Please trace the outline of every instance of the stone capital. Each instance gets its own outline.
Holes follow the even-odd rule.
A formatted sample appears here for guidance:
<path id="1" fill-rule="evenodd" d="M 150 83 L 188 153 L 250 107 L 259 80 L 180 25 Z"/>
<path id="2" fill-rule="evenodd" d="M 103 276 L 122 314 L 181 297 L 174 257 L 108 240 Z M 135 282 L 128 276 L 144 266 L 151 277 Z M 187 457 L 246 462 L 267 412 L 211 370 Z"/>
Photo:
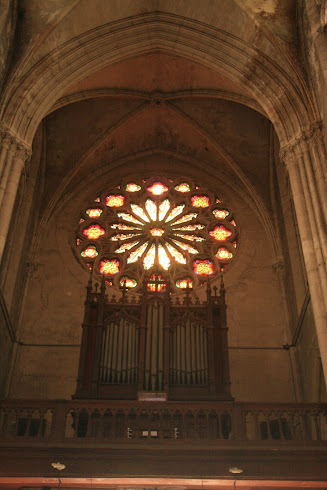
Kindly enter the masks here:
<path id="1" fill-rule="evenodd" d="M 11 152 L 14 154 L 14 157 L 20 158 L 25 162 L 30 158 L 32 153 L 31 148 L 18 138 L 9 130 L 0 128 L 0 145 L 7 148 Z"/>
<path id="2" fill-rule="evenodd" d="M 30 158 L 32 153 L 30 148 L 21 143 L 16 143 L 14 150 L 14 158 L 16 158 L 21 159 L 24 163 L 28 161 L 29 161 Z"/>
<path id="3" fill-rule="evenodd" d="M 301 133 L 293 141 L 281 148 L 280 154 L 280 158 L 282 162 L 288 168 L 296 163 L 299 156 L 308 151 L 314 146 L 318 143 L 318 141 L 323 139 L 322 135 L 321 126 L 321 122 L 319 121 L 312 124 L 310 129 Z"/>
<path id="4" fill-rule="evenodd" d="M 285 275 L 284 263 L 282 261 L 278 261 L 278 262 L 272 265 L 273 270 L 277 275 L 278 277 L 283 278 Z"/>

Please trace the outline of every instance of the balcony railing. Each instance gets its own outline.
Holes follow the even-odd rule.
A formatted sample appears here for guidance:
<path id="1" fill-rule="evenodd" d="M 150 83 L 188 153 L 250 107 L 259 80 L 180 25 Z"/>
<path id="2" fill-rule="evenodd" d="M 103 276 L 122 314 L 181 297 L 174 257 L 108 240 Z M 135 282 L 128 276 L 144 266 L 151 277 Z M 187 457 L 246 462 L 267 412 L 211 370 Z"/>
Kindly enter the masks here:
<path id="1" fill-rule="evenodd" d="M 65 445 L 89 442 L 93 445 L 102 444 L 148 444 L 155 445 L 159 443 L 176 445 L 190 441 L 197 446 L 202 442 L 207 444 L 243 444 L 260 443 L 265 445 L 270 443 L 288 445 L 327 445 L 327 404 L 276 404 L 221 402 L 175 402 L 97 401 L 7 400 L 0 403 L 0 446 L 21 443 L 25 445 L 38 444 Z"/>

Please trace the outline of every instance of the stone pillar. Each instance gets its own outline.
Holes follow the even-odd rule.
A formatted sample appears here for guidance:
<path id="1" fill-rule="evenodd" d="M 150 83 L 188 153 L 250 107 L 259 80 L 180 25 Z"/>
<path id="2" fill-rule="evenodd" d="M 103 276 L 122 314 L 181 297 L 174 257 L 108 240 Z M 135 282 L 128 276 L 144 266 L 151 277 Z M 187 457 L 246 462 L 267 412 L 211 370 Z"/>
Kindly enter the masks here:
<path id="1" fill-rule="evenodd" d="M 0 233 L 0 261 L 1 261 L 7 237 L 19 184 L 21 175 L 26 161 L 28 161 L 31 155 L 31 150 L 19 141 L 14 136 L 7 132 L 2 133 L 0 153 Z"/>
<path id="2" fill-rule="evenodd" d="M 315 126 L 312 130 L 304 134 L 293 143 L 283 148 L 281 152 L 281 158 L 284 162 L 288 170 L 290 182 L 302 245 L 316 327 L 317 335 L 325 379 L 327 382 L 327 244 L 327 218 L 326 203 L 327 199 L 326 170 L 326 153 L 322 138 L 320 126 Z"/>

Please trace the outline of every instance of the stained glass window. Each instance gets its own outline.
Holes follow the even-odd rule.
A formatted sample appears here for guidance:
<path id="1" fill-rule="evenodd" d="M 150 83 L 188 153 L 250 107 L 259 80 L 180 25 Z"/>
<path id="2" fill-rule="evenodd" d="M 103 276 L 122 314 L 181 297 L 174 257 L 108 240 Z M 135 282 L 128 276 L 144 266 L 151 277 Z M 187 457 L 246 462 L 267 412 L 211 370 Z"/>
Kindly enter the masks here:
<path id="1" fill-rule="evenodd" d="M 132 214 L 122 213 L 117 213 L 117 216 L 129 222 L 136 223 L 134 224 L 142 225 L 143 227 L 143 223 L 138 220 L 131 215 Z"/>
<path id="2" fill-rule="evenodd" d="M 166 192 L 168 191 L 168 187 L 163 184 L 160 182 L 155 182 L 152 186 L 148 188 L 148 191 L 157 196 L 161 195 Z"/>
<path id="3" fill-rule="evenodd" d="M 144 179 L 140 181 L 141 185 L 132 180 L 126 184 L 115 185 L 100 196 L 96 202 L 105 202 L 107 206 L 96 205 L 86 208 L 85 214 L 96 221 L 86 226 L 83 217 L 77 233 L 76 243 L 79 247 L 78 254 L 84 265 L 93 267 L 94 274 L 103 274 L 111 276 L 110 280 L 115 287 L 124 287 L 138 291 L 143 279 L 148 274 L 156 279 L 156 284 L 147 283 L 149 290 L 158 290 L 158 277 L 163 277 L 161 287 L 165 287 L 168 276 L 171 292 L 196 287 L 209 277 L 219 273 L 237 252 L 238 230 L 232 214 L 217 198 L 214 194 L 187 179 L 176 182 L 162 177 L 161 179 Z M 86 240 L 98 240 L 99 246 L 90 243 Z M 217 248 L 217 241 L 224 245 Z M 197 194 L 191 192 L 195 187 Z M 235 227 L 232 232 L 230 224 Z M 157 271 L 162 271 L 162 276 Z"/>
<path id="4" fill-rule="evenodd" d="M 106 206 L 111 207 L 120 207 L 124 205 L 124 196 L 122 195 L 108 195 L 106 199 Z"/>
<path id="5" fill-rule="evenodd" d="M 154 228 L 150 229 L 150 234 L 154 237 L 160 237 L 164 234 L 164 230 L 159 228 Z"/>
<path id="6" fill-rule="evenodd" d="M 181 279 L 177 281 L 176 282 L 176 287 L 180 289 L 192 289 L 193 287 L 193 282 L 191 278 L 183 278 L 185 279 Z"/>
<path id="7" fill-rule="evenodd" d="M 148 213 L 149 216 L 152 221 L 156 221 L 157 217 L 157 207 L 155 203 L 149 199 L 148 199 L 145 204 L 145 208 Z"/>
<path id="8" fill-rule="evenodd" d="M 143 265 L 145 270 L 149 270 L 154 264 L 155 258 L 156 249 L 155 244 L 153 244 L 148 251 L 145 256 L 143 261 Z"/>
<path id="9" fill-rule="evenodd" d="M 86 214 L 91 218 L 96 218 L 101 216 L 102 212 L 103 212 L 101 208 L 90 208 L 86 210 Z"/>
<path id="10" fill-rule="evenodd" d="M 111 225 L 112 230 L 113 229 L 124 230 L 130 231 L 128 230 L 140 230 L 140 228 L 138 227 L 128 225 L 120 223 Z"/>
<path id="11" fill-rule="evenodd" d="M 128 250 L 129 250 L 139 243 L 138 241 L 133 241 L 135 242 L 129 242 L 121 245 L 120 247 L 115 250 L 115 253 L 123 253 Z"/>
<path id="12" fill-rule="evenodd" d="M 230 260 L 233 256 L 234 255 L 225 248 L 221 247 L 222 248 L 219 248 L 216 254 L 216 257 L 221 260 Z"/>
<path id="13" fill-rule="evenodd" d="M 192 206 L 198 208 L 204 208 L 209 207 L 210 203 L 209 197 L 204 195 L 195 195 L 191 197 Z"/>
<path id="14" fill-rule="evenodd" d="M 141 191 L 141 186 L 137 185 L 139 184 L 132 183 L 130 183 L 126 185 L 126 191 L 129 192 L 134 193 L 139 191 L 140 189 Z"/>
<path id="15" fill-rule="evenodd" d="M 91 240 L 95 240 L 99 238 L 101 236 L 105 234 L 105 230 L 102 228 L 97 224 L 91 224 L 89 227 L 83 230 L 83 234 L 87 236 L 87 238 Z"/>
<path id="16" fill-rule="evenodd" d="M 224 209 L 214 209 L 212 212 L 214 216 L 218 219 L 225 219 L 230 214 L 228 210 Z"/>
<path id="17" fill-rule="evenodd" d="M 223 226 L 222 225 L 218 225 L 211 231 L 209 231 L 209 235 L 213 237 L 215 240 L 220 241 L 224 241 L 233 234 Z"/>
<path id="18" fill-rule="evenodd" d="M 110 259 L 105 259 L 100 262 L 100 267 L 99 269 L 101 274 L 109 275 L 113 275 L 119 273 L 120 269 L 120 261 L 116 259 L 108 260 Z"/>
<path id="19" fill-rule="evenodd" d="M 164 291 L 166 286 L 164 283 L 164 281 L 161 275 L 152 274 L 148 282 L 147 287 L 149 291 L 154 292 L 156 291 L 160 292 Z"/>
<path id="20" fill-rule="evenodd" d="M 214 274 L 214 269 L 213 262 L 210 260 L 196 260 L 193 262 L 194 272 L 198 275 L 200 275 L 209 276 Z"/>
<path id="21" fill-rule="evenodd" d="M 98 256 L 98 252 L 95 246 L 91 245 L 85 249 L 81 252 L 81 256 L 84 258 L 89 258 L 93 259 Z"/>
<path id="22" fill-rule="evenodd" d="M 119 282 L 121 287 L 126 287 L 124 288 L 130 289 L 135 288 L 137 285 L 137 281 L 134 279 L 127 277 L 122 277 Z"/>
<path id="23" fill-rule="evenodd" d="M 179 192 L 184 193 L 190 192 L 190 185 L 187 183 L 182 183 L 180 184 L 176 186 L 175 185 L 175 190 Z"/>
<path id="24" fill-rule="evenodd" d="M 134 214 L 141 218 L 142 219 L 146 222 L 150 222 L 150 220 L 147 216 L 144 209 L 142 207 L 135 204 L 131 204 L 131 208 Z"/>
<path id="25" fill-rule="evenodd" d="M 169 214 L 165 221 L 165 222 L 169 222 L 182 213 L 183 209 L 184 209 L 185 205 L 182 205 L 175 207 Z"/>

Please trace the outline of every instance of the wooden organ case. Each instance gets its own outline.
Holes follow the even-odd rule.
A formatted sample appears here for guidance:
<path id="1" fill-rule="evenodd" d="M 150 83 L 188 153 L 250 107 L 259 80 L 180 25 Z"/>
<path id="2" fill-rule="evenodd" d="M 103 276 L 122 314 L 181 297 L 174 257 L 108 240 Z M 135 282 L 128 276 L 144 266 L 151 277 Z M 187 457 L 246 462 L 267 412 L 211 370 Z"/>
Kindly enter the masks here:
<path id="1" fill-rule="evenodd" d="M 142 294 L 134 295 L 123 286 L 121 299 L 117 300 L 114 295 L 109 299 L 106 294 L 104 278 L 101 285 L 92 286 L 92 280 L 88 282 L 77 387 L 75 398 L 88 399 L 191 400 L 231 400 L 226 317 L 225 291 L 222 280 L 219 295 L 216 286 L 212 290 L 208 282 L 206 292 L 206 300 L 201 302 L 193 296 L 192 290 L 187 289 L 182 294 L 170 294 L 169 281 L 148 279 L 144 284 Z"/>

